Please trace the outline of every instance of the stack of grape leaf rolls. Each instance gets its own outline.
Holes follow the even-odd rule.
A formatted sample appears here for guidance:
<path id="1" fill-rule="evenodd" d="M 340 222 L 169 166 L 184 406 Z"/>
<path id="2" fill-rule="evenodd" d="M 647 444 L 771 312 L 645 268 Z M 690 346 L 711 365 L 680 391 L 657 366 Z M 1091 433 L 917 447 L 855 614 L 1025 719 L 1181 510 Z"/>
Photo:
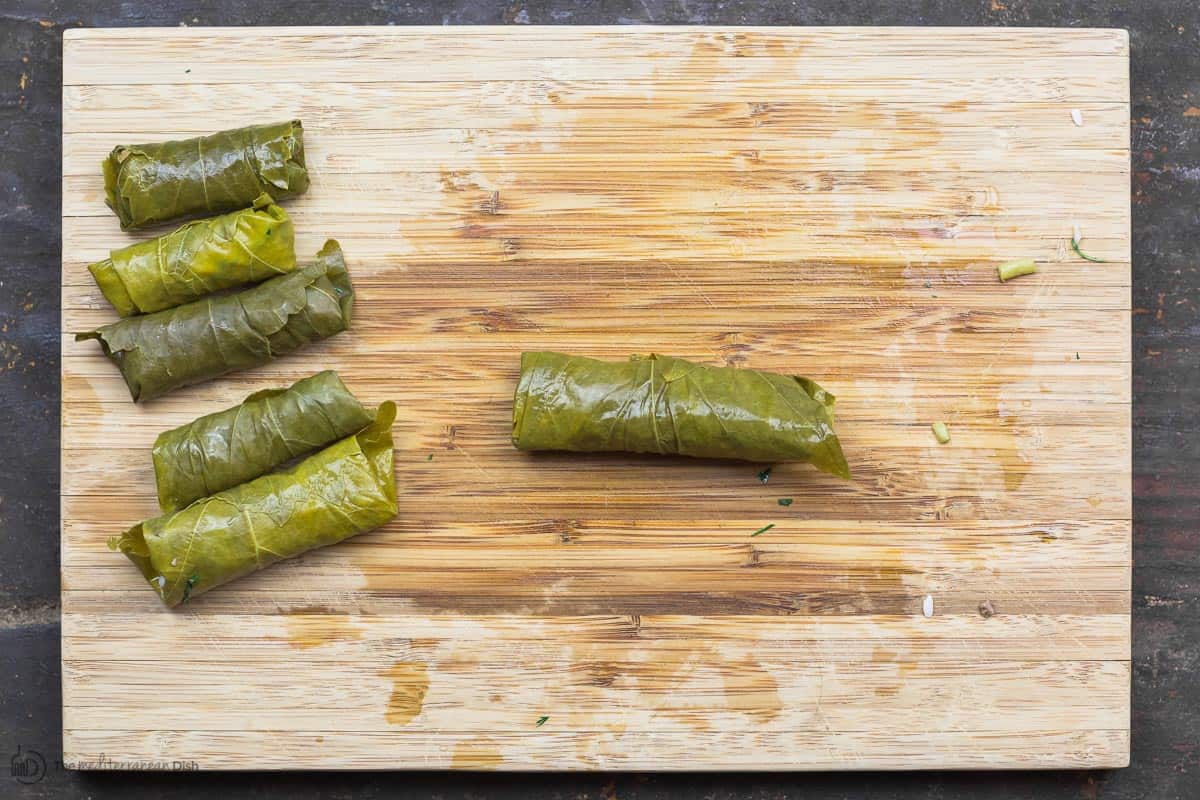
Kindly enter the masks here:
<path id="1" fill-rule="evenodd" d="M 274 357 L 349 328 L 354 294 L 339 244 L 329 239 L 312 264 L 297 267 L 292 220 L 272 199 L 296 196 L 309 188 L 300 121 L 245 127 L 187 140 L 116 147 L 104 162 L 106 201 L 126 229 L 216 213 L 221 215 L 189 223 L 163 236 L 119 249 L 89 268 L 101 290 L 123 320 L 76 335 L 77 339 L 98 339 L 106 355 L 117 365 L 135 402 L 152 399 L 174 389 L 261 364 Z"/>
<path id="2" fill-rule="evenodd" d="M 349 328 L 354 294 L 339 243 L 328 239 L 312 264 L 297 265 L 292 219 L 274 201 L 300 194 L 309 187 L 300 121 L 223 131 L 194 139 L 115 148 L 103 164 L 107 202 L 125 230 L 209 215 L 156 238 L 119 249 L 88 268 L 121 320 L 75 336 L 79 340 L 96 339 L 120 372 L 135 403 L 236 370 L 253 367 Z M 152 452 L 161 514 L 109 539 L 110 546 L 127 554 L 168 607 L 279 560 L 376 528 L 397 513 L 391 429 L 397 409 L 390 401 L 369 413 L 334 373 L 326 370 L 285 389 L 257 392 L 240 404 L 159 435 Z"/>
<path id="3" fill-rule="evenodd" d="M 362 406 L 333 371 L 325 371 L 283 389 L 253 393 L 242 403 L 159 435 L 152 452 L 162 516 L 138 524 L 108 542 L 110 547 L 127 555 L 167 606 L 176 606 L 194 596 L 286 558 L 338 542 L 386 523 L 397 513 L 391 430 L 396 405 L 386 401 L 373 414 Z"/>
<path id="4" fill-rule="evenodd" d="M 236 370 L 260 366 L 275 357 L 346 330 L 350 325 L 354 294 L 339 244 L 330 239 L 317 255 L 316 262 L 235 293 L 210 295 L 187 304 L 145 315 L 135 316 L 76 335 L 77 339 L 99 339 L 106 355 L 117 365 L 134 401 L 148 400 L 180 387 L 205 381 Z"/>

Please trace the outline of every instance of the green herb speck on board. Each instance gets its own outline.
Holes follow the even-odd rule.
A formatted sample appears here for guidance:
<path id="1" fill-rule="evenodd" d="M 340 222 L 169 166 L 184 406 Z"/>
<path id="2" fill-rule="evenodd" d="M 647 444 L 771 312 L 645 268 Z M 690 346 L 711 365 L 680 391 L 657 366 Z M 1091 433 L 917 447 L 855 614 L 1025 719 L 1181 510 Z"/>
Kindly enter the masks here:
<path id="1" fill-rule="evenodd" d="M 751 534 L 751 538 L 757 536 L 775 527 L 775 523 L 770 523 L 757 530 Z"/>
<path id="2" fill-rule="evenodd" d="M 198 575 L 192 575 L 187 578 L 183 592 L 181 603 L 187 602 L 194 587 L 198 580 Z"/>
<path id="3" fill-rule="evenodd" d="M 785 507 L 792 505 L 794 499 L 790 498 L 778 498 L 778 505 Z"/>
<path id="4" fill-rule="evenodd" d="M 427 461 L 431 461 L 434 459 L 434 455 L 435 454 L 431 453 L 427 455 Z"/>
<path id="5" fill-rule="evenodd" d="M 536 727 L 540 727 L 548 721 L 549 717 L 550 716 L 546 715 L 538 718 L 535 724 Z"/>
<path id="6" fill-rule="evenodd" d="M 760 484 L 767 484 L 768 482 L 773 468 L 769 466 L 757 473 L 757 477 Z"/>

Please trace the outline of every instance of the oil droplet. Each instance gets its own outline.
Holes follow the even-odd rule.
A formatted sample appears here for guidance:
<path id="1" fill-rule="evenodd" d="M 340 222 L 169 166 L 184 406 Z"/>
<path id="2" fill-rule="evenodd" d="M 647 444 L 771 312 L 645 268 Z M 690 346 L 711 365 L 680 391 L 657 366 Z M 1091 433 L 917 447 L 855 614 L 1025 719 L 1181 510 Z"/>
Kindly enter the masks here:
<path id="1" fill-rule="evenodd" d="M 381 674 L 392 680 L 393 686 L 384 716 L 388 723 L 396 725 L 406 725 L 421 712 L 424 699 L 428 690 L 429 683 L 427 666 L 420 662 L 399 662 Z"/>

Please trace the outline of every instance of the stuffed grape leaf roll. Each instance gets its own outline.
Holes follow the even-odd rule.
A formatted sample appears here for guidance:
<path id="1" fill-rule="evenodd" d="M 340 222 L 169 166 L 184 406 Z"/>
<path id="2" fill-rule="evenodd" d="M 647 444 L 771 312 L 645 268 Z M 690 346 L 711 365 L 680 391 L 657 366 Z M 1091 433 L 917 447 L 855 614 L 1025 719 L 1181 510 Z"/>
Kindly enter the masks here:
<path id="1" fill-rule="evenodd" d="M 218 214 L 249 206 L 263 192 L 280 201 L 305 192 L 310 184 L 305 164 L 302 121 L 291 121 L 238 128 L 191 139 L 115 147 L 103 163 L 106 203 L 119 217 L 122 229 L 132 229 L 184 218 Z"/>
<path id="2" fill-rule="evenodd" d="M 551 352 L 524 352 L 514 401 L 512 441 L 521 450 L 562 450 L 584 452 L 621 451 L 770 462 L 789 460 L 807 462 L 824 471 L 848 479 L 849 469 L 833 426 L 834 396 L 807 378 L 754 370 L 708 366 L 657 354 L 614 363 Z"/>
<path id="3" fill-rule="evenodd" d="M 96 339 L 121 372 L 135 402 L 150 399 L 180 387 L 215 378 L 228 372 L 260 365 L 311 342 L 326 338 L 349 328 L 353 303 L 353 290 L 340 247 L 335 240 L 328 240 L 314 263 L 239 292 L 211 297 L 152 314 L 130 317 L 92 331 L 75 335 L 77 340 Z"/>
<path id="4" fill-rule="evenodd" d="M 109 547 L 123 553 L 134 563 L 167 606 L 175 606 L 210 589 L 304 552 L 336 543 L 387 523 L 397 512 L 391 429 L 396 406 L 388 401 L 380 406 L 374 421 L 364 429 L 317 452 L 290 469 L 265 475 L 195 502 L 182 509 L 135 525 L 118 537 L 109 539 Z"/>
<path id="5" fill-rule="evenodd" d="M 156 439 L 152 452 L 159 504 L 164 512 L 174 511 L 202 497 L 216 493 L 261 476 L 285 462 L 319 448 L 368 426 L 373 415 L 357 400 L 334 371 L 324 371 L 296 382 L 288 388 L 263 390 L 248 396 L 241 404 L 197 419 L 188 424 L 162 433 Z"/>
<path id="6" fill-rule="evenodd" d="M 296 268 L 293 223 L 284 210 L 263 193 L 252 207 L 211 218 L 188 223 L 169 234 L 113 251 L 107 259 L 90 265 L 89 269 L 104 295 L 122 317 L 155 312 L 190 302 L 212 292 L 254 283 L 291 272 Z"/>

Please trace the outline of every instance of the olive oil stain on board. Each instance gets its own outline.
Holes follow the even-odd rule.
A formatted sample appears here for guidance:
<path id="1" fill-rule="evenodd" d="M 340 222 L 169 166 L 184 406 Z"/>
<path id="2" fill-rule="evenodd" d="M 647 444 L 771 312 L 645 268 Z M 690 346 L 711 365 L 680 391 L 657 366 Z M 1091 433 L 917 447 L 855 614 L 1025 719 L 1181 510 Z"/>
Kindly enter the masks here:
<path id="1" fill-rule="evenodd" d="M 1038 453 L 1047 443 L 1044 427 L 1020 421 L 1033 404 L 1031 397 L 1049 394 L 1047 388 L 1034 380 L 1032 373 L 1028 380 L 1016 382 L 997 387 L 993 400 L 1001 429 L 1010 437 L 1015 455 L 996 454 L 1002 473 L 1005 491 L 1014 492 L 1021 488 L 1037 461 Z M 1044 278 L 1036 286 L 1025 308 L 1025 313 L 1056 307 L 1058 291 Z M 1014 347 L 1027 351 L 1034 351 L 1038 345 L 1025 330 L 1023 325 L 1018 324 L 1014 333 Z"/>
<path id="2" fill-rule="evenodd" d="M 452 756 L 451 767 L 455 769 L 489 769 L 497 767 L 503 763 L 504 759 L 499 749 L 492 740 L 480 737 L 463 741 L 456 745 Z"/>
<path id="3" fill-rule="evenodd" d="M 723 667 L 721 673 L 726 704 L 729 709 L 746 715 L 755 722 L 764 723 L 775 719 L 783 712 L 783 705 L 777 680 L 766 667 L 749 656 L 745 656 L 739 661 L 735 661 Z"/>
<path id="4" fill-rule="evenodd" d="M 733 711 L 750 724 L 757 725 L 775 720 L 785 709 L 778 680 L 769 668 L 746 653 L 730 656 L 709 645 L 698 644 L 688 648 L 630 652 L 623 668 L 623 689 L 642 695 L 640 702 L 656 716 L 680 724 L 697 731 L 710 731 L 719 728 L 719 722 L 713 715 Z"/>
<path id="5" fill-rule="evenodd" d="M 663 153 L 689 155 L 687 148 L 715 151 L 715 158 L 728 158 L 728 169 L 707 171 L 698 166 L 713 155 L 696 154 L 697 168 L 690 171 L 688 187 L 678 196 L 681 208 L 698 195 L 719 197 L 705 213 L 679 215 L 670 229 L 664 229 L 658 213 L 628 213 L 657 210 L 646 206 L 645 192 L 624 190 L 608 184 L 582 191 L 553 172 L 533 171 L 522 175 L 512 170 L 512 157 L 532 153 L 556 153 L 566 163 L 608 163 L 615 146 L 613 103 L 624 103 L 639 111 L 663 102 L 652 90 L 615 97 L 609 87 L 592 93 L 577 87 L 568 106 L 558 106 L 548 121 L 543 101 L 528 104 L 528 118 L 508 121 L 508 131 L 522 134 L 510 141 L 473 130 L 460 141 L 465 167 L 441 169 L 441 191 L 455 234 L 504 261 L 521 260 L 525 252 L 570 247 L 569 239 L 561 239 L 561 224 L 546 221 L 537 211 L 537 198 L 572 192 L 582 208 L 617 209 L 627 213 L 620 236 L 673 243 L 687 252 L 699 242 L 727 250 L 730 258 L 755 257 L 764 242 L 795 238 L 812 227 L 797 221 L 781 221 L 726 208 L 744 189 L 774 178 L 780 167 L 773 160 L 779 147 L 768 138 L 760 145 L 756 136 L 776 132 L 785 138 L 811 129 L 813 109 L 809 105 L 749 100 L 698 103 L 683 115 L 685 139 L 662 152 L 622 152 L 612 167 L 648 179 L 661 173 Z M 815 112 L 836 118 L 845 127 L 841 136 L 856 138 L 861 159 L 889 166 L 897 152 L 934 150 L 943 137 L 940 117 L 869 99 L 848 107 Z M 735 85 L 742 77 L 735 61 L 719 57 L 742 51 L 740 40 L 698 39 L 690 55 L 651 63 L 640 79 L 655 81 L 681 72 Z M 859 194 L 836 193 L 822 182 L 825 206 L 846 200 L 850 203 L 827 221 L 852 220 L 882 225 L 884 235 L 917 239 L 930 235 L 952 239 L 966 216 L 976 211 L 972 200 L 956 203 L 912 231 L 894 216 L 883 221 L 854 207 Z M 548 91 L 545 98 L 557 104 L 559 97 Z"/>
<path id="6" fill-rule="evenodd" d="M 428 670 L 426 664 L 419 662 L 402 662 L 397 663 L 381 674 L 392 681 L 392 687 L 385 711 L 385 719 L 390 724 L 400 726 L 406 725 L 420 713 L 429 687 Z"/>
<path id="7" fill-rule="evenodd" d="M 363 629 L 352 623 L 347 615 L 339 614 L 331 614 L 311 609 L 298 609 L 285 616 L 289 646 L 299 649 L 309 649 L 337 642 L 360 640 L 364 638 Z"/>

